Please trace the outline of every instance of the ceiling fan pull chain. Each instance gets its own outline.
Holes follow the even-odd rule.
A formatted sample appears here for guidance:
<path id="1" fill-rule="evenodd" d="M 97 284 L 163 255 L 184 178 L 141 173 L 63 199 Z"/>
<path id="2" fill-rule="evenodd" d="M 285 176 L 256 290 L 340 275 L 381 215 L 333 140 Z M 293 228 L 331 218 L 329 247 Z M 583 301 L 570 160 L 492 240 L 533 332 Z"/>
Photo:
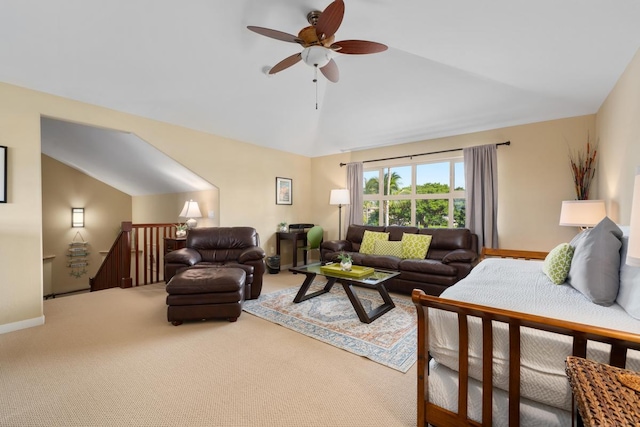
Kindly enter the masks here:
<path id="1" fill-rule="evenodd" d="M 313 81 L 315 85 L 315 89 L 316 103 L 315 108 L 317 111 L 318 107 L 318 87 L 317 78 L 318 66 L 317 63 L 314 67 L 314 77 Z"/>

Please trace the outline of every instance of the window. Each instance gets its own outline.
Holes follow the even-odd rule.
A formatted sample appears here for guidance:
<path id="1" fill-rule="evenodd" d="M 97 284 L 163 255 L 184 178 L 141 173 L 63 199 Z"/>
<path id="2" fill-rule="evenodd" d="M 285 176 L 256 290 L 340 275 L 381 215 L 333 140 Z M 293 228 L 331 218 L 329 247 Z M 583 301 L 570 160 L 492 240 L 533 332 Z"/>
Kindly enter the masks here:
<path id="1" fill-rule="evenodd" d="M 367 225 L 414 225 L 420 227 L 463 228 L 465 224 L 465 196 L 464 165 L 461 158 L 416 164 L 370 168 L 366 169 L 363 174 L 364 201 L 363 206 L 363 223 Z"/>

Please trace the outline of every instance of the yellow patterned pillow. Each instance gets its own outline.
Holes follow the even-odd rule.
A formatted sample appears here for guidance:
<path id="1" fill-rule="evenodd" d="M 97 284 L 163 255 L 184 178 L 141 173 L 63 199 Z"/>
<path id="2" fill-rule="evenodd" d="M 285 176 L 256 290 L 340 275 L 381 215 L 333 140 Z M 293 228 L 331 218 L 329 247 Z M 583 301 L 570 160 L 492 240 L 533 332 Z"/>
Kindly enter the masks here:
<path id="1" fill-rule="evenodd" d="M 359 252 L 365 254 L 373 254 L 376 241 L 388 241 L 389 233 L 381 232 L 376 232 L 365 230 L 364 233 L 362 242 L 360 247 Z"/>
<path id="2" fill-rule="evenodd" d="M 433 236 L 426 234 L 413 234 L 403 233 L 402 241 L 402 258 L 407 259 L 425 259 Z"/>
<path id="3" fill-rule="evenodd" d="M 400 258 L 402 257 L 402 241 L 386 241 L 380 240 L 375 242 L 373 254 L 378 255 L 392 256 Z"/>

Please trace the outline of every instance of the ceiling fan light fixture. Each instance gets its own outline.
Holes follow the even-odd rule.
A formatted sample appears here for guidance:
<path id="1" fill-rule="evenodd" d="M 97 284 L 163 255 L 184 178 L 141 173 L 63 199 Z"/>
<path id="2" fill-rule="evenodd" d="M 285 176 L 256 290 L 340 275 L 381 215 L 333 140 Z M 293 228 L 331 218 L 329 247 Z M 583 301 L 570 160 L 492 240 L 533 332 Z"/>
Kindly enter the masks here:
<path id="1" fill-rule="evenodd" d="M 302 52 L 302 60 L 308 65 L 312 67 L 316 67 L 321 68 L 328 64 L 332 57 L 333 52 L 331 50 L 321 46 L 312 46 L 305 48 Z"/>
<path id="2" fill-rule="evenodd" d="M 349 40 L 335 41 L 335 34 L 342 22 L 345 9 L 344 0 L 333 0 L 322 12 L 312 11 L 307 16 L 307 20 L 312 25 L 302 28 L 297 36 L 268 28 L 253 26 L 247 26 L 249 30 L 270 38 L 297 44 L 304 48 L 302 52 L 294 54 L 280 61 L 267 72 L 270 76 L 290 67 L 301 61 L 315 69 L 314 80 L 317 84 L 317 70 L 319 69 L 328 81 L 335 83 L 339 81 L 339 70 L 333 58 L 337 53 L 356 55 L 376 53 L 386 50 L 387 46 L 380 43 L 363 40 Z"/>

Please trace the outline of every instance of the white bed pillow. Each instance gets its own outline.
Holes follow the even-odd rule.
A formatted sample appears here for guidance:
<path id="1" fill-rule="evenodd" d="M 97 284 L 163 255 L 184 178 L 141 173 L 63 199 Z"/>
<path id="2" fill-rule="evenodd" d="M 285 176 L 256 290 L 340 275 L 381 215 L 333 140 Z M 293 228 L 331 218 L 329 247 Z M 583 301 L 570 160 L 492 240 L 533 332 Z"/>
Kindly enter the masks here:
<path id="1" fill-rule="evenodd" d="M 573 287 L 589 298 L 593 302 L 600 305 L 609 306 L 615 301 L 618 293 L 620 278 L 620 254 L 622 231 L 610 218 L 606 217 L 592 229 L 584 231 L 574 238 L 570 244 L 575 247 L 567 282 Z"/>
<path id="2" fill-rule="evenodd" d="M 635 267 L 625 264 L 628 246 L 628 235 L 622 236 L 622 248 L 620 252 L 621 257 L 620 276 L 620 286 L 616 301 L 630 316 L 640 320 L 640 267 Z"/>

